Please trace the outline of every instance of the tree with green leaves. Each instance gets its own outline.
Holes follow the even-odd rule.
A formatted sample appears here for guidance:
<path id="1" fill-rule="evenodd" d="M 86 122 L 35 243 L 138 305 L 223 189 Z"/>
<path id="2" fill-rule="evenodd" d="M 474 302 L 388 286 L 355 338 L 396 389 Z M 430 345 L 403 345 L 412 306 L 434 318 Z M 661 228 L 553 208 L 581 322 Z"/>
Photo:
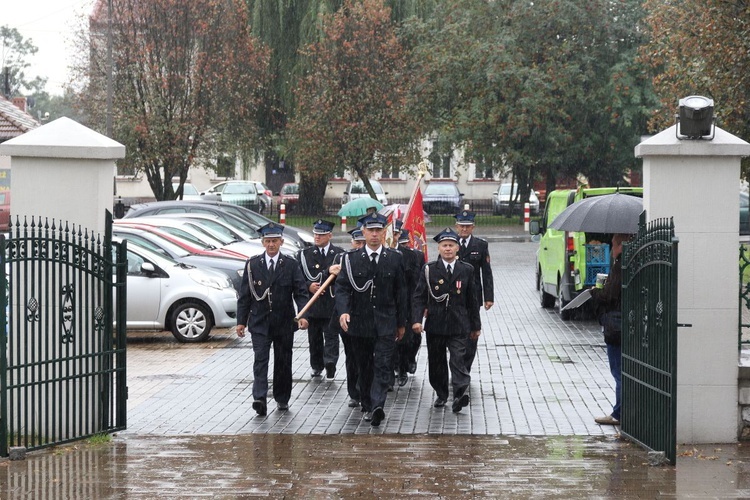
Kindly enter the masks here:
<path id="1" fill-rule="evenodd" d="M 382 0 L 347 0 L 341 9 L 332 15 L 323 17 L 323 38 L 306 49 L 304 54 L 309 60 L 309 69 L 301 79 L 296 90 L 297 106 L 288 130 L 293 157 L 302 180 L 300 199 L 302 203 L 300 210 L 312 213 L 320 212 L 328 178 L 339 168 L 346 168 L 362 179 L 371 196 L 376 198 L 368 179 L 376 172 L 384 168 L 401 168 L 418 162 L 418 118 L 408 113 L 407 101 L 412 82 L 404 49 L 396 35 L 390 12 Z"/>
<path id="2" fill-rule="evenodd" d="M 14 28 L 5 25 L 0 27 L 0 77 L 0 92 L 7 97 L 11 97 L 19 95 L 29 95 L 41 91 L 46 83 L 46 79 L 39 76 L 31 77 L 26 73 L 30 65 L 28 58 L 36 54 L 39 50 L 34 44 L 32 39 L 26 39 Z"/>
<path id="3" fill-rule="evenodd" d="M 674 115 L 678 108 L 678 99 L 692 95 L 703 95 L 714 99 L 717 121 L 721 127 L 740 137 L 750 138 L 750 123 L 748 109 L 750 98 L 750 21 L 747 2 L 716 0 L 669 2 L 649 0 L 644 3 L 648 14 L 645 25 L 651 40 L 641 49 L 640 60 L 653 78 L 654 89 L 659 98 L 660 105 L 656 107 L 650 122 L 651 131 L 655 132 L 674 124 Z"/>
<path id="4" fill-rule="evenodd" d="M 267 77 L 268 51 L 251 35 L 246 4 L 241 0 L 153 0 L 147 1 L 113 0 L 112 24 L 113 28 L 114 90 L 113 110 L 114 138 L 127 146 L 126 165 L 144 173 L 157 200 L 174 199 L 173 177 L 178 177 L 180 187 L 186 180 L 189 168 L 199 159 L 205 165 L 222 154 L 247 151 L 252 148 L 260 96 Z M 106 50 L 107 20 L 106 16 L 92 22 L 90 77 L 90 84 L 83 96 L 99 129 L 104 128 L 104 92 L 107 73 Z"/>
<path id="5" fill-rule="evenodd" d="M 404 34 L 413 50 L 413 63 L 424 84 L 416 87 L 418 112 L 438 135 L 441 143 L 463 148 L 468 161 L 491 166 L 502 176 L 510 168 L 520 187 L 528 186 L 539 174 L 546 174 L 552 189 L 558 176 L 588 175 L 594 183 L 612 183 L 625 169 L 635 165 L 632 150 L 645 123 L 647 81 L 631 74 L 635 52 L 642 41 L 638 33 L 639 11 L 635 0 L 615 4 L 606 0 L 583 2 L 560 0 L 545 2 L 458 0 L 441 4 L 434 16 L 426 22 L 408 24 Z"/>

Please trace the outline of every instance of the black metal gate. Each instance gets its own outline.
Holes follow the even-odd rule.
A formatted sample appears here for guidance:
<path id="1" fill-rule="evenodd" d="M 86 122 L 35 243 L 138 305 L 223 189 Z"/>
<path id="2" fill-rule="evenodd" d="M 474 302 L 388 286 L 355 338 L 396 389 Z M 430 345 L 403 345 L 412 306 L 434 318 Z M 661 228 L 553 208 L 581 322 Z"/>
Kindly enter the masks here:
<path id="1" fill-rule="evenodd" d="M 8 237 L 0 235 L 0 260 L 5 272 L 0 274 L 0 286 L 6 293 L 0 293 L 0 325 L 7 327 L 0 350 L 0 456 L 8 456 L 9 446 L 35 449 L 126 428 L 126 389 L 125 283 L 127 268 L 124 244 L 113 244 L 111 240 L 112 214 L 106 213 L 106 232 L 102 237 L 76 226 L 47 220 L 26 219 L 12 223 Z"/>
<path id="2" fill-rule="evenodd" d="M 675 236 L 673 219 L 659 219 L 646 223 L 645 210 L 641 217 L 638 234 L 631 243 L 623 247 L 623 290 L 622 300 L 623 322 L 622 349 L 622 410 L 621 414 L 622 434 L 656 452 L 663 452 L 666 459 L 674 465 L 676 456 L 677 328 L 677 272 L 678 240 Z"/>

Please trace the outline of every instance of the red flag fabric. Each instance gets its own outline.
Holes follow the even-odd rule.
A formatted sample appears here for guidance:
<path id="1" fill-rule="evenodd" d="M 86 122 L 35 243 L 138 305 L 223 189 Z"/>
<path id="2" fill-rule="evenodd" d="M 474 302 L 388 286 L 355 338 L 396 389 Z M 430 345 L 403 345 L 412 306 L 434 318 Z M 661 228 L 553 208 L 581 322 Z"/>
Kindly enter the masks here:
<path id="1" fill-rule="evenodd" d="M 429 261 L 428 260 L 423 204 L 421 188 L 418 187 L 415 192 L 413 200 L 410 202 L 408 210 L 404 217 L 404 222 L 403 227 L 409 231 L 410 247 L 424 252 L 425 262 Z"/>

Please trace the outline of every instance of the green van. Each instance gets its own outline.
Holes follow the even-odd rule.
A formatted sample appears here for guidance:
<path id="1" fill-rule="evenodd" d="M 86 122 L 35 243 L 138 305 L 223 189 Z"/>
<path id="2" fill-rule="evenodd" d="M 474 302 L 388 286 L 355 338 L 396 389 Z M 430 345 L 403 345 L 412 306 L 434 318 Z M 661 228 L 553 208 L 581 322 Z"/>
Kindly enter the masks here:
<path id="1" fill-rule="evenodd" d="M 562 319 L 570 319 L 573 310 L 562 311 L 563 307 L 576 297 L 583 289 L 594 285 L 597 273 L 608 273 L 610 264 L 609 250 L 612 234 L 559 231 L 549 227 L 553 220 L 569 205 L 584 198 L 621 192 L 642 197 L 643 187 L 604 187 L 555 190 L 548 195 L 542 219 L 531 221 L 530 230 L 531 235 L 540 235 L 536 266 L 536 288 L 539 292 L 541 307 L 550 308 L 556 305 Z"/>

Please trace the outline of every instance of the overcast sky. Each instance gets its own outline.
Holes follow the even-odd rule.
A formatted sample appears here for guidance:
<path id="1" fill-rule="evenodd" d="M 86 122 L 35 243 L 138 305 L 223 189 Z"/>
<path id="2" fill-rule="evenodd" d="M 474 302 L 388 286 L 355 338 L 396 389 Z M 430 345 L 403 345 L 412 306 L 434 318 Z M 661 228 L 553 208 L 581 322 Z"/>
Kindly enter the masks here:
<path id="1" fill-rule="evenodd" d="M 29 77 L 41 76 L 48 79 L 46 90 L 51 94 L 61 94 L 63 84 L 67 82 L 68 68 L 72 47 L 71 39 L 76 23 L 76 16 L 82 13 L 89 14 L 96 0 L 0 0 L 0 25 L 5 25 L 18 30 L 25 39 L 31 39 L 38 48 L 38 53 L 27 61 L 32 65 L 26 70 Z"/>

